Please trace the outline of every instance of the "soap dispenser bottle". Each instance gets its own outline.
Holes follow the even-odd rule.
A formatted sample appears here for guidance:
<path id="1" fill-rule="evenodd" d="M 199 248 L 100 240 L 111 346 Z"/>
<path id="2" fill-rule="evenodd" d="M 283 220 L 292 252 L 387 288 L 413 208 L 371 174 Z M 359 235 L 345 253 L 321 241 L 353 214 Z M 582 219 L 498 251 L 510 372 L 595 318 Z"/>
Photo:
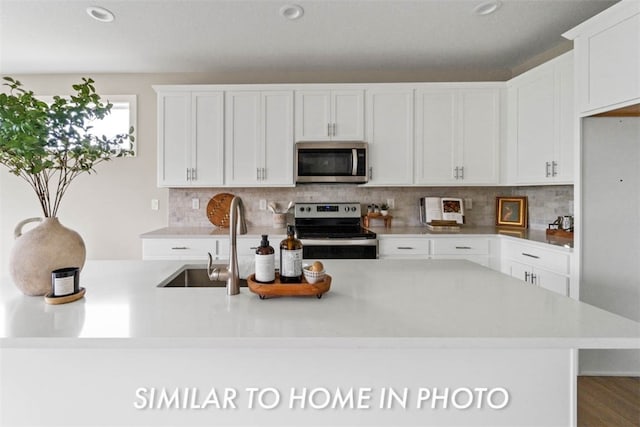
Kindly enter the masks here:
<path id="1" fill-rule="evenodd" d="M 274 248 L 270 246 L 268 239 L 268 235 L 262 235 L 261 245 L 256 249 L 255 262 L 255 278 L 256 282 L 265 283 L 274 283 L 275 277 L 275 252 Z"/>

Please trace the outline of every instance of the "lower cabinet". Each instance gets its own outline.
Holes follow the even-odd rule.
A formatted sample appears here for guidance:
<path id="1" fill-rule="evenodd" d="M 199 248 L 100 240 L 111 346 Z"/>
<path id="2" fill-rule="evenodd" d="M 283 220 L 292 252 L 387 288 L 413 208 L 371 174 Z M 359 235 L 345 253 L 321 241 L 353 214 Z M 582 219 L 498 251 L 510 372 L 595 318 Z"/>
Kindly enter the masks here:
<path id="1" fill-rule="evenodd" d="M 482 237 L 452 238 L 446 237 L 432 239 L 432 246 L 431 259 L 465 259 L 490 268 L 491 248 L 492 238 Z"/>
<path id="2" fill-rule="evenodd" d="M 379 235 L 379 258 L 384 259 L 427 259 L 430 253 L 429 246 L 429 239 L 425 237 L 414 237 L 390 236 Z"/>
<path id="3" fill-rule="evenodd" d="M 568 253 L 524 243 L 504 240 L 502 247 L 502 272 L 534 285 L 553 291 L 565 296 L 570 296 L 570 269 L 571 255 Z"/>
<path id="4" fill-rule="evenodd" d="M 208 258 L 207 253 L 211 253 L 215 259 L 220 259 L 219 250 L 221 247 L 220 239 L 212 238 L 153 238 L 151 239 L 142 239 L 143 255 L 143 260 L 199 260 L 206 261 Z"/>

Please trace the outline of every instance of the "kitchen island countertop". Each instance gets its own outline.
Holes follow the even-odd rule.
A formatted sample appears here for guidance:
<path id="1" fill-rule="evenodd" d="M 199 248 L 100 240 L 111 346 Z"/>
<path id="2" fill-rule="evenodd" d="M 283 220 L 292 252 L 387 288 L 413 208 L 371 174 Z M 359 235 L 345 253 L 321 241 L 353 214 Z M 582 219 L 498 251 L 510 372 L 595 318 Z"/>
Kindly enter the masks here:
<path id="1" fill-rule="evenodd" d="M 62 305 L 47 305 L 42 297 L 24 297 L 6 276 L 0 283 L 0 347 L 25 347 L 52 346 L 86 347 L 153 345 L 162 346 L 239 345 L 243 342 L 268 346 L 292 345 L 296 346 L 365 347 L 390 346 L 400 348 L 608 348 L 640 348 L 640 324 L 586 304 L 525 283 L 470 262 L 458 260 L 362 260 L 357 263 L 347 260 L 325 260 L 326 269 L 333 279 L 331 290 L 321 300 L 314 297 L 287 297 L 261 300 L 245 287 L 238 296 L 227 296 L 224 288 L 158 288 L 157 284 L 182 267 L 185 262 L 171 261 L 88 261 L 81 274 L 81 285 L 87 289 L 85 299 Z"/>

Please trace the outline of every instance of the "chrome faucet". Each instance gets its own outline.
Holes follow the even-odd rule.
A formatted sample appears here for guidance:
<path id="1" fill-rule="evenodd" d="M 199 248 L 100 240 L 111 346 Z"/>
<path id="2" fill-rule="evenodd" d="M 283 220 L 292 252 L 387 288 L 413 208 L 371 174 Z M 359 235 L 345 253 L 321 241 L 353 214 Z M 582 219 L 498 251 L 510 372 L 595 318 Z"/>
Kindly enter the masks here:
<path id="1" fill-rule="evenodd" d="M 213 281 L 226 280 L 227 295 L 235 295 L 239 293 L 239 274 L 237 254 L 237 247 L 236 240 L 237 234 L 246 234 L 247 230 L 242 200 L 237 196 L 232 199 L 230 206 L 229 230 L 229 263 L 228 267 L 219 267 L 213 268 L 213 259 L 211 253 L 208 253 L 208 265 L 207 270 L 209 279 Z"/>

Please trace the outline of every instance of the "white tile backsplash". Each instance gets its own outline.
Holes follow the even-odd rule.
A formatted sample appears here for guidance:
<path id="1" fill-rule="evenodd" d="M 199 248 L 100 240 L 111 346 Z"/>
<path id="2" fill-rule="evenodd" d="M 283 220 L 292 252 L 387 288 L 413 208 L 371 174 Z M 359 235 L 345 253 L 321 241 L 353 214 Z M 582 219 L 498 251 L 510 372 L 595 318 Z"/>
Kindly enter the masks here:
<path id="1" fill-rule="evenodd" d="M 544 229 L 560 215 L 573 215 L 573 186 L 489 187 L 364 187 L 346 184 L 310 184 L 289 188 L 217 188 L 195 189 L 169 189 L 169 217 L 168 226 L 207 227 L 211 225 L 206 215 L 207 203 L 214 195 L 223 192 L 238 195 L 243 199 L 248 224 L 254 226 L 272 226 L 272 212 L 259 210 L 260 198 L 276 203 L 280 209 L 284 209 L 289 201 L 300 202 L 359 202 L 363 204 L 363 211 L 366 212 L 366 205 L 374 203 L 380 204 L 392 197 L 395 201 L 395 208 L 391 211 L 394 225 L 403 225 L 412 226 L 419 225 L 418 203 L 419 197 L 432 196 L 438 197 L 445 196 L 472 199 L 472 209 L 464 211 L 466 223 L 476 226 L 490 226 L 495 224 L 495 196 L 528 196 L 529 227 L 535 229 Z M 192 209 L 192 201 L 196 197 L 200 202 L 200 209 Z"/>

